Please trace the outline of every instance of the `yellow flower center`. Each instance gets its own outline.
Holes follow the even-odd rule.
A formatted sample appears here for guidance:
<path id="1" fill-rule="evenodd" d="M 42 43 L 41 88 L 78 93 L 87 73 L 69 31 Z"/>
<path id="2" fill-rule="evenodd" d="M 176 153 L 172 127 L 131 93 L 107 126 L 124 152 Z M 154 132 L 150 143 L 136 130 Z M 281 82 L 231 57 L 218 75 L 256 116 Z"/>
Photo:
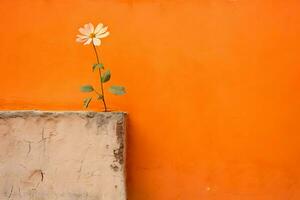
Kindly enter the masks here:
<path id="1" fill-rule="evenodd" d="M 95 38 L 95 34 L 94 33 L 90 33 L 89 37 L 91 38 Z"/>

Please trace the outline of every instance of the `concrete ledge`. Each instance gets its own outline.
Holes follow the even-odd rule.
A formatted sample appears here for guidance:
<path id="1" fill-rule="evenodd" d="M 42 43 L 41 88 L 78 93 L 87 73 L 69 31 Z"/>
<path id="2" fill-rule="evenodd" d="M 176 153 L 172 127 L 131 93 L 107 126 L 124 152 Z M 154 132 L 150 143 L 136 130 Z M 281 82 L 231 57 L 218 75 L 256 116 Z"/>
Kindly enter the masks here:
<path id="1" fill-rule="evenodd" d="M 0 199 L 25 200 L 126 200 L 125 173 L 125 153 L 126 113 L 118 112 L 85 112 L 77 111 L 73 112 L 13 111 L 0 111 Z"/>

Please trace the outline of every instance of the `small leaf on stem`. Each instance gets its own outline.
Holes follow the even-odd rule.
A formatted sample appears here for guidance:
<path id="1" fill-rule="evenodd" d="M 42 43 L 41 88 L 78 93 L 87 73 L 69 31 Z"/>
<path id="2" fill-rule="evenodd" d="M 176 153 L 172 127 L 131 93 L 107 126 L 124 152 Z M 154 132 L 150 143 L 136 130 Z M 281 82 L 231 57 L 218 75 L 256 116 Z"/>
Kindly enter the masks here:
<path id="1" fill-rule="evenodd" d="M 109 91 L 113 94 L 118 95 L 124 95 L 126 93 L 125 88 L 124 86 L 115 86 L 117 85 L 109 87 Z"/>
<path id="2" fill-rule="evenodd" d="M 85 98 L 83 101 L 83 105 L 85 108 L 89 108 L 88 107 L 92 99 L 92 97 L 88 97 L 89 98 Z"/>
<path id="3" fill-rule="evenodd" d="M 103 99 L 103 95 L 101 94 L 99 94 L 97 99 L 100 100 L 102 100 Z"/>
<path id="4" fill-rule="evenodd" d="M 100 69 L 104 69 L 104 65 L 102 63 L 96 64 L 98 63 L 94 64 L 93 65 L 93 71 L 95 71 L 95 69 L 100 68 Z"/>
<path id="5" fill-rule="evenodd" d="M 82 91 L 80 92 L 90 92 L 94 91 L 94 90 L 93 86 L 89 85 L 83 85 L 85 86 L 81 86 L 80 90 Z"/>
<path id="6" fill-rule="evenodd" d="M 101 78 L 101 82 L 104 83 L 110 80 L 111 74 L 109 69 L 108 69 L 102 74 Z"/>

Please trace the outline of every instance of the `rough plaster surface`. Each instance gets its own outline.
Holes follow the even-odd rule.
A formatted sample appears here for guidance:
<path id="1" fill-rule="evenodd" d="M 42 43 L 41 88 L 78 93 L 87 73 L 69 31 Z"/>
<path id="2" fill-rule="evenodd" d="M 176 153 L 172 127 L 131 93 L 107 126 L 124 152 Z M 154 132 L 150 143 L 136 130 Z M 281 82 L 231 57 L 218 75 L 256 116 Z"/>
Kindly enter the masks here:
<path id="1" fill-rule="evenodd" d="M 108 113 L 86 112 L 48 112 L 26 111 L 2 111 L 0 114 L 0 199 L 10 200 L 126 200 L 125 177 L 125 114 L 117 112 Z"/>

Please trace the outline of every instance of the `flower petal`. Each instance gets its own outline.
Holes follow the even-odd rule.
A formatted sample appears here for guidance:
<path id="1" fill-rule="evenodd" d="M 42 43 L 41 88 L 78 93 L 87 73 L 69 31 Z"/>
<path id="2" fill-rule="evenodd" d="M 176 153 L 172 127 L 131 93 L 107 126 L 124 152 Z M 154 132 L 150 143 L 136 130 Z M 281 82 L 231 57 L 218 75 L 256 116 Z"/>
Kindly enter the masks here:
<path id="1" fill-rule="evenodd" d="M 77 35 L 78 38 L 85 39 L 90 38 L 88 36 L 84 35 Z"/>
<path id="2" fill-rule="evenodd" d="M 95 35 L 96 34 L 101 31 L 102 27 L 103 29 L 103 24 L 101 23 L 99 23 L 96 27 L 94 31 Z"/>
<path id="3" fill-rule="evenodd" d="M 88 28 L 84 27 L 85 28 L 79 28 L 79 32 L 84 35 L 87 35 L 87 37 L 90 33 Z"/>
<path id="4" fill-rule="evenodd" d="M 96 46 L 100 46 L 101 42 L 101 40 L 97 38 L 93 38 L 93 44 Z"/>
<path id="5" fill-rule="evenodd" d="M 107 37 L 110 33 L 108 32 L 106 32 L 102 34 L 98 34 L 97 33 L 96 38 L 103 38 Z"/>
<path id="6" fill-rule="evenodd" d="M 105 27 L 104 27 L 98 32 L 94 34 L 102 34 L 106 32 L 108 28 L 107 26 Z"/>
<path id="7" fill-rule="evenodd" d="M 77 35 L 76 42 L 81 42 L 79 43 L 86 42 L 87 38 L 80 37 L 78 37 L 82 35 Z"/>
<path id="8" fill-rule="evenodd" d="M 91 38 L 87 39 L 87 41 L 83 44 L 86 45 L 87 45 L 91 43 L 92 42 L 92 38 Z"/>
<path id="9" fill-rule="evenodd" d="M 84 25 L 84 29 L 85 29 L 87 34 L 84 35 L 91 35 L 89 34 L 93 33 L 94 29 L 93 25 L 90 23 Z"/>
<path id="10" fill-rule="evenodd" d="M 94 31 L 94 27 L 92 23 L 88 23 L 89 28 L 92 34 Z"/>
<path id="11" fill-rule="evenodd" d="M 79 43 L 83 42 L 83 39 L 79 38 L 76 38 L 76 42 L 80 42 Z"/>

